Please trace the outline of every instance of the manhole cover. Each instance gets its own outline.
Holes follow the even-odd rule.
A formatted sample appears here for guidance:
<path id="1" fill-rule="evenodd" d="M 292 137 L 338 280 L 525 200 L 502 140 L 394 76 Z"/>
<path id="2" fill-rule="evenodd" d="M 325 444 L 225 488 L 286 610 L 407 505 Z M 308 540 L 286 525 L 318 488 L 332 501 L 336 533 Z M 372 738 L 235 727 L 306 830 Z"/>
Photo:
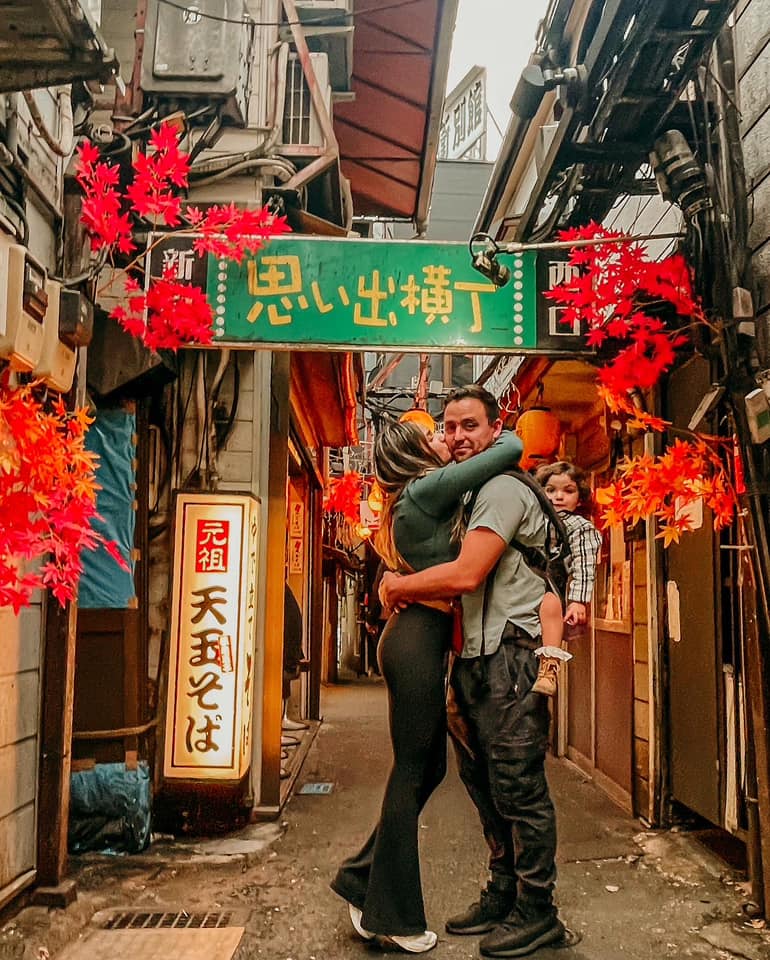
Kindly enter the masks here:
<path id="1" fill-rule="evenodd" d="M 178 910 L 166 911 L 113 910 L 98 913 L 93 922 L 97 929 L 63 952 L 61 960 L 137 960 L 166 960 L 170 957 L 177 957 L 181 960 L 231 960 L 242 937 L 248 916 L 248 911 L 192 911 Z"/>
<path id="2" fill-rule="evenodd" d="M 326 795 L 331 793 L 333 789 L 333 783 L 327 782 L 310 782 L 302 785 L 298 792 L 299 794 L 310 795 Z"/>

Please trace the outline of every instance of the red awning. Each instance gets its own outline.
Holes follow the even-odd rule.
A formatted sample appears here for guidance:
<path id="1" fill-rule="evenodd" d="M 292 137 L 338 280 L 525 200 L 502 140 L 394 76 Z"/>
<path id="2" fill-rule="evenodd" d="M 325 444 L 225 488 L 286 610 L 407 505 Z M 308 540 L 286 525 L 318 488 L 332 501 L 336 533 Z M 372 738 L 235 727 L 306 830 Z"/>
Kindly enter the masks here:
<path id="1" fill-rule="evenodd" d="M 458 0 L 413 0 L 399 4 L 394 0 L 356 0 L 352 88 L 356 100 L 334 105 L 334 129 L 339 143 L 342 171 L 351 181 L 356 216 L 376 215 L 423 220 L 427 215 L 451 45 Z"/>

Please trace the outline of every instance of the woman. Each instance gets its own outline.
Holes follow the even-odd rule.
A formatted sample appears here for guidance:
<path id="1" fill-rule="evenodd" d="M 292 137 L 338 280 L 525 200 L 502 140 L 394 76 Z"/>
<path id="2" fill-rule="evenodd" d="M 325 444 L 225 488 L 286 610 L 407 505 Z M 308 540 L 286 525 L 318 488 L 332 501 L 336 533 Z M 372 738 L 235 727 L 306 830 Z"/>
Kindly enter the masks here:
<path id="1" fill-rule="evenodd" d="M 453 621 L 450 604 L 437 601 L 413 605 L 389 618 L 379 645 L 380 666 L 388 689 L 394 763 L 386 789 L 379 823 L 359 853 L 342 863 L 331 887 L 348 902 L 353 927 L 367 941 L 378 935 L 408 953 L 424 953 L 436 946 L 437 934 L 427 929 L 421 888 L 418 851 L 418 815 L 446 773 L 445 675 Z M 403 572 L 416 571 L 455 559 L 460 546 L 452 538 L 453 524 L 464 494 L 516 464 L 523 450 L 518 437 L 506 432 L 490 449 L 462 463 L 446 463 L 449 451 L 411 422 L 388 425 L 376 437 L 374 452 L 375 474 L 385 497 L 376 545 L 389 569 Z"/>

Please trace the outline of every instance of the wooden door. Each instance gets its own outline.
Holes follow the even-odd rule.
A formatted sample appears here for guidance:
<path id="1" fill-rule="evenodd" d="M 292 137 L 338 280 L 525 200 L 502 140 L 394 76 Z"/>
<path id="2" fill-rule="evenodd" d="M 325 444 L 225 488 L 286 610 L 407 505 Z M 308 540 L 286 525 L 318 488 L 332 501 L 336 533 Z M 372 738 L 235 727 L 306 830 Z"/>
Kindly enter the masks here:
<path id="1" fill-rule="evenodd" d="M 700 527 L 682 537 L 680 544 L 672 544 L 666 552 L 666 569 L 668 609 L 667 649 L 669 672 L 669 757 L 672 798 L 714 823 L 720 823 L 719 738 L 718 734 L 719 672 L 717 633 L 716 562 L 717 550 L 711 517 L 705 515 L 698 520 Z M 701 358 L 695 358 L 671 375 L 667 393 L 668 415 L 676 427 L 686 427 L 693 412 L 711 384 L 709 364 Z"/>

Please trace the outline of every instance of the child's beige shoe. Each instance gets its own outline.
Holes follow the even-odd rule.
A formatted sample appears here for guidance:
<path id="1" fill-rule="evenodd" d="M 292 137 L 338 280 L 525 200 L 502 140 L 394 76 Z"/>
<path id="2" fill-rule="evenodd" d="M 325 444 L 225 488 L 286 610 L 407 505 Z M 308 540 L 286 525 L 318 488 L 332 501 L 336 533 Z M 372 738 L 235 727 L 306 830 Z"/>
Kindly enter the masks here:
<path id="1" fill-rule="evenodd" d="M 559 668 L 559 659 L 553 657 L 541 656 L 539 659 L 539 666 L 538 675 L 532 689 L 535 692 L 543 694 L 548 697 L 552 697 L 556 694 Z"/>

